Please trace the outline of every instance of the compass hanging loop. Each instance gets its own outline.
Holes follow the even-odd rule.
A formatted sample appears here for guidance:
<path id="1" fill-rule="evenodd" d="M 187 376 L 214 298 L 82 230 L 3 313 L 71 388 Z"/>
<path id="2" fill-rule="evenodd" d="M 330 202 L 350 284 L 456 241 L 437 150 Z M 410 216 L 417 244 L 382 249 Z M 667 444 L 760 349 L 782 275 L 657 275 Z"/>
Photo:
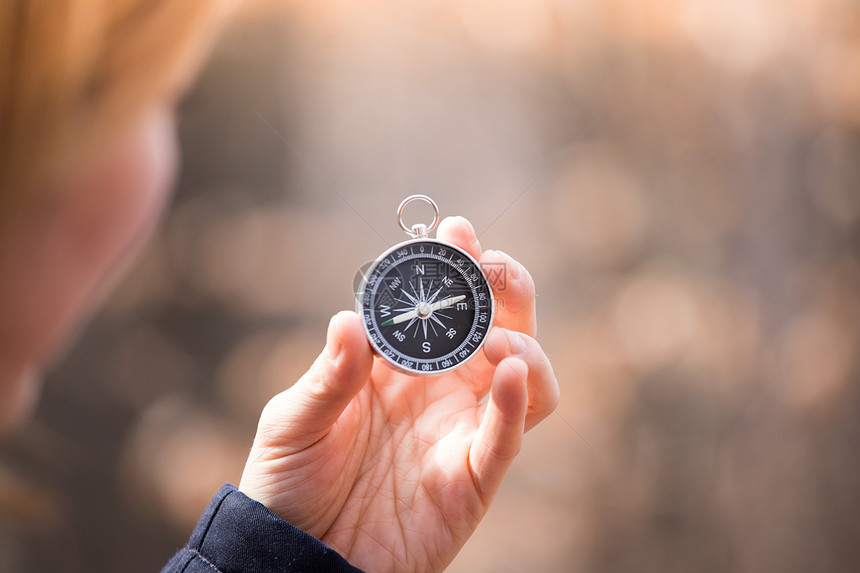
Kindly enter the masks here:
<path id="1" fill-rule="evenodd" d="M 410 236 L 417 239 L 426 238 L 431 231 L 437 226 L 439 219 L 439 212 L 438 207 L 433 199 L 428 196 L 421 194 L 417 194 L 406 197 L 399 205 L 397 211 L 398 222 L 402 229 Z M 424 224 L 415 224 L 410 228 L 404 222 L 402 217 L 404 209 L 408 203 L 418 200 L 423 201 L 431 205 L 434 211 L 434 218 L 431 224 L 428 226 Z"/>

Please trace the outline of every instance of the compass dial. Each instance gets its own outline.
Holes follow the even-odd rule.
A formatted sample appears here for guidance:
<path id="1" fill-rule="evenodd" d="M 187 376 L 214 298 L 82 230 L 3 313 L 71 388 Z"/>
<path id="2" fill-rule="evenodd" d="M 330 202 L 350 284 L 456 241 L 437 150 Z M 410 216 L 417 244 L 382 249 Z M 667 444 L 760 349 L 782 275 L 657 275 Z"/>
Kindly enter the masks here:
<path id="1" fill-rule="evenodd" d="M 492 291 L 478 264 L 471 256 L 451 244 L 431 239 L 420 239 L 400 244 L 383 254 L 367 272 L 358 293 L 357 312 L 361 315 L 365 329 L 374 349 L 396 367 L 411 373 L 432 374 L 456 368 L 475 354 L 484 342 L 493 319 L 493 298 Z"/>

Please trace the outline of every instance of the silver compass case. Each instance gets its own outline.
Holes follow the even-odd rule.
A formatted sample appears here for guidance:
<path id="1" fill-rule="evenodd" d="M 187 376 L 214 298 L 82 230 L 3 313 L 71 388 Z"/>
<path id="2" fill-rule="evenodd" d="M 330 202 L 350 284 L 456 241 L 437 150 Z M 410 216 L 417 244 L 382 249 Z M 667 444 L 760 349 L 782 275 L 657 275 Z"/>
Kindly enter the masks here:
<path id="1" fill-rule="evenodd" d="M 396 369 L 410 374 L 431 375 L 453 370 L 464 364 L 480 351 L 492 326 L 495 302 L 491 287 L 477 261 L 467 253 L 453 244 L 427 237 L 427 227 L 417 224 L 410 230 L 401 220 L 401 226 L 416 238 L 396 245 L 382 253 L 363 275 L 357 293 L 356 308 L 373 349 Z M 421 199 L 436 204 L 424 196 L 412 196 L 405 200 L 397 211 L 400 218 L 404 205 L 412 200 Z M 435 227 L 439 211 L 430 228 Z"/>

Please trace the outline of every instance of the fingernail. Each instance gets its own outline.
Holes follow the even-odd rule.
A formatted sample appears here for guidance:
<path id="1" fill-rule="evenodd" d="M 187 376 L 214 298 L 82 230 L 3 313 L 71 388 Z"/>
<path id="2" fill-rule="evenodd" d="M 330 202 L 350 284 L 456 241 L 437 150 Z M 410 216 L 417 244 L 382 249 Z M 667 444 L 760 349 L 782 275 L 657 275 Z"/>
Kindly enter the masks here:
<path id="1" fill-rule="evenodd" d="M 522 337 L 516 333 L 509 330 L 506 334 L 510 350 L 512 355 L 520 354 L 525 353 L 526 349 L 526 344 Z"/>

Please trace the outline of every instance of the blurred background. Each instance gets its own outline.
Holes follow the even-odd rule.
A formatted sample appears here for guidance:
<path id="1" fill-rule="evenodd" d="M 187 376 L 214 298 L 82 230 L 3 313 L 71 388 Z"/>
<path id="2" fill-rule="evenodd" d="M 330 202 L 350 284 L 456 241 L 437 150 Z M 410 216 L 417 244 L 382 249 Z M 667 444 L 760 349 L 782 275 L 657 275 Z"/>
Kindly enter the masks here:
<path id="1" fill-rule="evenodd" d="M 531 432 L 488 516 L 449 570 L 455 572 L 860 571 L 860 25 L 860 4 L 853 0 L 322 0 L 308 2 L 256 2 L 223 36 L 199 81 L 180 107 L 180 127 L 184 161 L 175 201 L 147 251 L 47 381 L 41 408 L 29 426 L 0 449 L 0 570 L 14 572 L 157 571 L 182 544 L 219 484 L 238 481 L 262 405 L 301 375 L 322 347 L 329 315 L 353 307 L 354 273 L 386 248 L 405 238 L 393 215 L 400 200 L 412 192 L 432 195 L 444 215 L 464 215 L 474 223 L 484 247 L 503 249 L 525 264 L 537 282 L 540 339 L 553 363 L 563 391 L 557 414 Z"/>

